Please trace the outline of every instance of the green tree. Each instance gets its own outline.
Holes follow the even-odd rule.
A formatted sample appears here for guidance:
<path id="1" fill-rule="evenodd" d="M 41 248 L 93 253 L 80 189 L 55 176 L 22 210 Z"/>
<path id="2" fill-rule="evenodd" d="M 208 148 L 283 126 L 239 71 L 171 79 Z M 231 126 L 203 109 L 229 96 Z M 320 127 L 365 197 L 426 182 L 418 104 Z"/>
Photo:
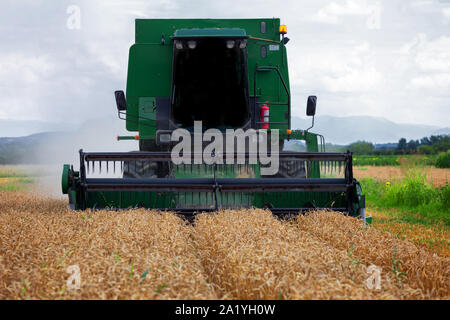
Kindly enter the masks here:
<path id="1" fill-rule="evenodd" d="M 407 148 L 407 142 L 405 138 L 401 138 L 398 143 L 397 148 L 397 150 L 401 151 L 405 151 Z"/>
<path id="2" fill-rule="evenodd" d="M 421 139 L 420 142 L 421 145 L 428 145 L 428 146 L 432 145 L 432 143 L 428 137 L 425 137 Z"/>
<path id="3" fill-rule="evenodd" d="M 364 141 L 360 141 L 350 144 L 348 148 L 354 153 L 360 155 L 372 154 L 373 150 L 374 150 L 374 146 L 372 143 Z"/>
<path id="4" fill-rule="evenodd" d="M 439 136 L 439 139 L 433 144 L 433 148 L 438 152 L 445 152 L 450 149 L 450 136 Z"/>
<path id="5" fill-rule="evenodd" d="M 418 152 L 421 154 L 428 154 L 426 155 L 434 154 L 435 152 L 434 148 L 430 145 L 423 144 L 418 147 Z"/>
<path id="6" fill-rule="evenodd" d="M 414 140 L 410 140 L 407 145 L 407 150 L 410 152 L 412 152 L 416 151 L 419 145 L 419 142 Z"/>
<path id="7" fill-rule="evenodd" d="M 435 144 L 439 142 L 441 140 L 441 136 L 436 136 L 432 135 L 431 137 L 430 135 L 430 140 L 431 144 Z"/>

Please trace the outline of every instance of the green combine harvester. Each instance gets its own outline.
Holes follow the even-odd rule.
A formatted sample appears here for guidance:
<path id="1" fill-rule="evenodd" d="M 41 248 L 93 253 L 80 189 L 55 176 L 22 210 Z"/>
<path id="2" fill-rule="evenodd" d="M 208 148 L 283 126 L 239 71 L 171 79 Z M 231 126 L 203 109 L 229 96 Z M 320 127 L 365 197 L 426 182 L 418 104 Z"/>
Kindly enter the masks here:
<path id="1" fill-rule="evenodd" d="M 70 165 L 64 165 L 62 179 L 62 191 L 69 196 L 70 207 L 75 210 L 96 209 L 122 209 L 139 207 L 172 211 L 192 219 L 196 213 L 209 212 L 231 208 L 267 208 L 279 216 L 297 214 L 314 209 L 330 209 L 365 218 L 365 202 L 359 182 L 353 178 L 352 153 L 326 153 L 324 137 L 309 131 L 313 126 L 305 130 L 291 130 L 291 101 L 286 46 L 289 40 L 286 27 L 276 18 L 262 19 L 136 19 L 135 44 L 130 48 L 126 94 L 122 91 L 115 92 L 119 118 L 126 120 L 126 128 L 132 135 L 118 137 L 118 140 L 139 140 L 139 151 L 118 153 L 95 153 L 79 151 L 80 165 L 78 172 Z M 224 141 L 223 149 L 212 151 L 213 163 L 201 160 L 205 153 L 195 145 L 179 153 L 184 159 L 182 163 L 173 161 L 172 153 L 178 141 L 173 134 L 181 129 L 195 140 L 213 129 L 217 132 L 265 133 L 269 147 L 268 157 L 278 157 L 278 171 L 267 175 L 267 162 L 255 161 L 259 151 L 253 148 L 258 142 L 249 135 L 244 141 L 244 149 L 237 150 L 234 139 Z M 307 115 L 312 117 L 313 125 L 317 98 L 311 95 L 307 102 Z M 225 152 L 230 150 L 235 152 L 224 161 Z M 201 139 L 200 148 L 208 144 Z"/>

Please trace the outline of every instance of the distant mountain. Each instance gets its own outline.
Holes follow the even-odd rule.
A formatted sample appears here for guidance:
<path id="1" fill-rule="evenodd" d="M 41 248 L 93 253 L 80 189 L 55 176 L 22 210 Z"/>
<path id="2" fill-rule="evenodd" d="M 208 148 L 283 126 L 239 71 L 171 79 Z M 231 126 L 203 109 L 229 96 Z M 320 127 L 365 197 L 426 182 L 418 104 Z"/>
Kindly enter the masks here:
<path id="1" fill-rule="evenodd" d="M 36 161 L 27 161 L 27 159 L 36 159 L 36 155 L 39 153 L 39 149 L 46 145 L 46 143 L 50 143 L 58 136 L 65 135 L 69 135 L 66 133 L 41 133 L 23 137 L 12 137 L 0 138 L 0 164 L 14 164 L 33 163 Z"/>
<path id="2" fill-rule="evenodd" d="M 436 126 L 409 124 L 402 124 L 393 122 L 384 118 L 367 116 L 334 117 L 325 115 L 315 117 L 315 127 L 310 131 L 324 135 L 326 141 L 336 144 L 348 144 L 359 140 L 363 140 L 378 144 L 398 142 L 399 138 L 406 138 L 408 141 L 412 139 L 416 140 L 426 136 L 450 133 L 450 128 L 440 128 Z M 306 118 L 292 117 L 292 128 L 305 129 L 311 125 L 311 118 Z"/>
<path id="3" fill-rule="evenodd" d="M 72 124 L 41 121 L 37 121 L 27 120 L 24 121 L 20 120 L 12 120 L 0 119 L 0 137 L 22 137 L 32 135 L 37 133 L 46 132 L 52 132 L 71 131 L 75 130 L 78 126 Z"/>
<path id="4" fill-rule="evenodd" d="M 23 137 L 12 137 L 0 138 L 0 164 L 59 164 L 66 163 L 78 165 L 79 161 L 78 150 L 83 149 L 89 151 L 103 152 L 108 151 L 130 151 L 137 150 L 138 146 L 136 141 L 117 141 L 116 137 L 119 135 L 130 135 L 124 128 L 124 122 L 113 118 L 106 118 L 104 119 L 97 119 L 88 121 L 75 130 L 62 132 L 47 132 L 35 134 Z"/>
<path id="5" fill-rule="evenodd" d="M 383 144 L 375 144 L 374 147 L 376 149 L 382 150 L 385 149 L 383 150 L 390 149 L 396 149 L 398 145 L 398 143 L 385 143 Z"/>
<path id="6" fill-rule="evenodd" d="M 433 133 L 433 135 L 450 135 L 450 128 L 448 127 L 444 128 L 438 130 Z"/>

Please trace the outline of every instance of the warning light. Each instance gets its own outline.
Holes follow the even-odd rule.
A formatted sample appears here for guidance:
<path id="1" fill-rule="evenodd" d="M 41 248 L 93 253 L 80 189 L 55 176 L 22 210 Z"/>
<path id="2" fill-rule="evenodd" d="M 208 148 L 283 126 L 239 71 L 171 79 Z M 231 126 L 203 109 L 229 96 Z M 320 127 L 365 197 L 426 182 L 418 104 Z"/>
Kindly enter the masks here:
<path id="1" fill-rule="evenodd" d="M 292 131 L 291 129 L 287 129 L 286 132 L 288 135 L 291 135 Z"/>
<path id="2" fill-rule="evenodd" d="M 283 34 L 287 34 L 287 26 L 285 25 L 280 25 L 279 28 L 279 33 L 285 35 Z"/>

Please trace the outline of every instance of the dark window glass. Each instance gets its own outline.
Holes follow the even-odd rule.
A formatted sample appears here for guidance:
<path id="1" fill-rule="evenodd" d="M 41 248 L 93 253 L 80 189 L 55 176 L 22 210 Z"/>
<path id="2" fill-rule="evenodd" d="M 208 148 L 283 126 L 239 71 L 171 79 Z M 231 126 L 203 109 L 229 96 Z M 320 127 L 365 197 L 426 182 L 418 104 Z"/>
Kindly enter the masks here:
<path id="1" fill-rule="evenodd" d="M 260 30 L 261 28 L 261 33 L 266 33 L 266 22 L 262 21 L 261 23 L 261 27 Z"/>

